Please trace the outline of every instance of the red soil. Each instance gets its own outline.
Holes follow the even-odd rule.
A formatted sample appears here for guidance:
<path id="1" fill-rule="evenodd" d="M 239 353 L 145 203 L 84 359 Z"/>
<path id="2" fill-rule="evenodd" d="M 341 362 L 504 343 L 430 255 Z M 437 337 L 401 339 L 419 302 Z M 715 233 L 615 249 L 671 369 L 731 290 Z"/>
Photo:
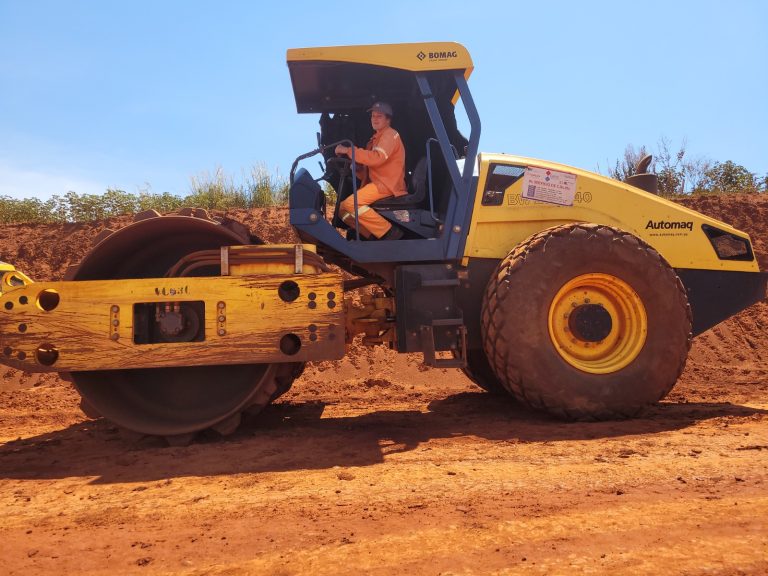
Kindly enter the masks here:
<path id="1" fill-rule="evenodd" d="M 288 394 L 229 438 L 204 438 L 191 446 L 170 448 L 158 439 L 124 437 L 107 421 L 86 419 L 70 386 L 53 375 L 31 376 L 0 366 L 0 572 L 7 574 L 117 574 L 140 573 L 231 574 L 456 574 L 497 573 L 766 574 L 768 566 L 768 303 L 759 303 L 695 339 L 684 376 L 666 400 L 640 418 L 624 422 L 563 423 L 523 411 L 509 400 L 483 393 L 456 370 L 425 370 L 417 356 L 355 346 L 344 360 L 311 365 Z M 79 261 L 100 229 L 125 225 L 127 218 L 103 223 L 0 227 L 0 260 L 11 262 L 36 280 L 60 279 L 68 264 Z M 685 204 L 750 232 L 763 268 L 768 267 L 768 199 L 758 196 L 722 196 L 688 199 Z M 230 212 L 268 242 L 293 241 L 284 209 Z"/>

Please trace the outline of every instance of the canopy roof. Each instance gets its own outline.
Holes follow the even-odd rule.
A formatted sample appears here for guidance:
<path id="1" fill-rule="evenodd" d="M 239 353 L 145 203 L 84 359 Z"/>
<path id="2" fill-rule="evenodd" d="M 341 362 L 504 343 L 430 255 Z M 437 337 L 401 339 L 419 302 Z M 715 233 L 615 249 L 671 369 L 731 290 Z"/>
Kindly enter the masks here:
<path id="1" fill-rule="evenodd" d="M 345 46 L 288 49 L 287 54 L 287 63 L 314 61 L 360 63 L 411 71 L 450 70 L 460 69 L 467 71 L 467 78 L 473 67 L 472 60 L 466 48 L 458 43 L 450 42 L 430 42 L 426 43 L 415 43 Z"/>
<path id="2" fill-rule="evenodd" d="M 298 113 L 325 112 L 341 112 L 366 106 L 377 100 L 386 100 L 391 102 L 404 101 L 412 98 L 416 87 L 415 73 L 424 72 L 437 77 L 433 90 L 446 91 L 450 99 L 457 89 L 452 79 L 454 71 L 460 71 L 465 78 L 469 77 L 473 68 L 471 57 L 464 46 L 452 42 L 346 46 L 288 49 L 287 58 Z"/>

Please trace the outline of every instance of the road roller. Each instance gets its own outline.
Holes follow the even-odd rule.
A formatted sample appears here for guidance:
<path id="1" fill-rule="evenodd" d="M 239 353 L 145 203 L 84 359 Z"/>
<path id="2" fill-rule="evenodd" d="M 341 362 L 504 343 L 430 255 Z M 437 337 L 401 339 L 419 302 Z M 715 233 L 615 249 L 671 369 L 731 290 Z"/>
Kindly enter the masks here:
<path id="1" fill-rule="evenodd" d="M 256 414 L 289 389 L 307 362 L 341 360 L 353 339 L 405 353 L 420 353 L 426 366 L 459 369 L 488 393 L 512 395 L 520 404 L 565 420 L 601 420 L 633 417 L 667 395 L 683 371 L 693 337 L 766 297 L 767 276 L 759 269 L 748 234 L 659 196 L 649 157 L 623 182 L 572 166 L 516 155 L 479 152 L 481 124 L 468 84 L 474 65 L 466 48 L 454 42 L 428 43 L 288 49 L 287 65 L 298 114 L 316 115 L 319 128 L 292 163 L 289 200 L 290 222 L 300 240 L 291 244 L 264 244 L 255 233 L 236 221 L 192 207 L 170 214 L 145 211 L 120 230 L 104 230 L 82 261 L 72 263 L 62 281 L 34 281 L 10 263 L 0 263 L 0 363 L 26 372 L 57 372 L 80 393 L 85 414 L 106 418 L 122 428 L 184 444 L 206 429 L 228 435 L 237 428 L 244 413 Z M 339 219 L 339 203 L 351 195 L 357 205 L 357 162 L 334 154 L 338 145 L 363 147 L 373 134 L 368 109 L 380 101 L 388 102 L 405 150 L 407 195 L 382 199 L 369 206 L 399 232 L 394 239 L 370 240 L 359 233 L 359 208 L 352 222 Z"/>

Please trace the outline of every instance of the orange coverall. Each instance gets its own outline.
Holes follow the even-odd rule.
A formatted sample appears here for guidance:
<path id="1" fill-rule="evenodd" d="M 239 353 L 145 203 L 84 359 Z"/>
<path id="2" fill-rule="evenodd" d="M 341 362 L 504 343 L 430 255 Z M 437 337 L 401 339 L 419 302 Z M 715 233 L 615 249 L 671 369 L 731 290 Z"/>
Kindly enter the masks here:
<path id="1" fill-rule="evenodd" d="M 373 202 L 391 196 L 401 196 L 407 194 L 405 183 L 405 150 L 398 132 L 389 126 L 375 133 L 368 143 L 365 150 L 355 147 L 355 162 L 365 167 L 362 185 L 357 191 L 358 205 L 358 218 L 361 234 L 366 237 L 373 235 L 380 238 L 390 230 L 391 224 L 370 207 Z M 340 203 L 341 218 L 349 227 L 354 228 L 354 197 L 351 195 Z"/>

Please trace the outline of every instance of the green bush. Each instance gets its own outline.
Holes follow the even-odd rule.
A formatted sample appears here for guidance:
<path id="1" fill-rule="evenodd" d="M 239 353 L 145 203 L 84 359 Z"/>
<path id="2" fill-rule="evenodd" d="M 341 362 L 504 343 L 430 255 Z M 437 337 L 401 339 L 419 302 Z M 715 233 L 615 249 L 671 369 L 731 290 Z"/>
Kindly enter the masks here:
<path id="1" fill-rule="evenodd" d="M 697 188 L 692 193 L 756 193 L 767 192 L 765 187 L 768 177 L 761 182 L 754 173 L 749 172 L 746 168 L 729 160 L 723 163 L 717 162 L 704 172 L 702 180 Z"/>
<path id="2" fill-rule="evenodd" d="M 287 205 L 289 185 L 287 180 L 276 174 L 271 174 L 261 165 L 256 165 L 243 179 L 243 183 L 237 183 L 219 167 L 213 174 L 205 172 L 191 178 L 189 195 L 181 196 L 167 192 L 155 193 L 145 190 L 135 194 L 116 189 L 108 188 L 104 194 L 80 194 L 71 190 L 62 196 L 55 195 L 44 201 L 35 198 L 17 199 L 0 195 L 0 223 L 25 223 L 80 222 L 96 220 L 153 209 L 161 213 L 170 212 L 186 206 L 205 208 L 211 210 L 225 210 L 233 208 L 255 208 Z"/>
<path id="3" fill-rule="evenodd" d="M 249 203 L 249 207 L 283 206 L 288 204 L 289 184 L 287 180 L 277 175 L 270 174 L 263 165 L 253 167 L 245 182 L 245 190 Z"/>
<path id="4" fill-rule="evenodd" d="M 161 213 L 170 212 L 177 210 L 185 205 L 185 199 L 167 192 L 159 194 L 143 192 L 139 195 L 138 201 L 139 205 L 139 210 L 142 211 L 153 209 Z"/>
<path id="5" fill-rule="evenodd" d="M 4 223 L 19 222 L 49 222 L 58 221 L 54 199 L 44 202 L 36 198 L 28 199 L 16 199 L 6 196 L 0 196 L 0 222 Z"/>

